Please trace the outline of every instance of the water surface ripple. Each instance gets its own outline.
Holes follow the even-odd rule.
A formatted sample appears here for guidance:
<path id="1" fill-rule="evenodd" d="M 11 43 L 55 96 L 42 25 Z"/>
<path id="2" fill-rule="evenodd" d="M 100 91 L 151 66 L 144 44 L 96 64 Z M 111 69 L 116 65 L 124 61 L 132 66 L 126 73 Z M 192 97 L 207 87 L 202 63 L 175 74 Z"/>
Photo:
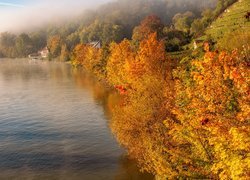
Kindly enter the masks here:
<path id="1" fill-rule="evenodd" d="M 85 77 L 84 73 L 77 70 L 72 69 L 71 66 L 63 63 L 22 60 L 14 60 L 2 59 L 0 62 L 0 178 L 5 179 L 105 179 L 152 179 L 147 175 L 139 173 L 134 163 L 127 159 L 123 150 L 118 145 L 111 133 L 109 128 L 107 115 L 104 101 L 102 97 L 95 98 L 98 94 L 98 85 L 90 78 Z"/>

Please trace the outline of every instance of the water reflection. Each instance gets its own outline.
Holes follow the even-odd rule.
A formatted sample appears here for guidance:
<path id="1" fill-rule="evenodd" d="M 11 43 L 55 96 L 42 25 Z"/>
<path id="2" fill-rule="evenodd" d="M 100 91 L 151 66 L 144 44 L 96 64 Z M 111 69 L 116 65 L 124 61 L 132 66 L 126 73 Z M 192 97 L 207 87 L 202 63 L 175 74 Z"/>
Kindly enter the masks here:
<path id="1" fill-rule="evenodd" d="M 133 162 L 129 160 L 124 155 L 124 151 L 119 147 L 111 134 L 107 123 L 108 111 L 113 105 L 117 101 L 118 97 L 115 93 L 111 93 L 96 81 L 86 75 L 80 70 L 72 69 L 69 65 L 61 63 L 21 60 L 0 60 L 0 179 L 6 178 L 15 179 L 105 179 L 141 179 L 152 178 L 150 176 L 140 173 Z"/>

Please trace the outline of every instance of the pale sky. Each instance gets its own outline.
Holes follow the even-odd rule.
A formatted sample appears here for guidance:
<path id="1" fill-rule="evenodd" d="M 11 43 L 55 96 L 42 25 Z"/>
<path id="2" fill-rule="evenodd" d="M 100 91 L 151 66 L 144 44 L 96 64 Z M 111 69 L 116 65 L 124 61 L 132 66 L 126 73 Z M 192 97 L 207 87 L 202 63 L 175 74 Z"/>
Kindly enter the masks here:
<path id="1" fill-rule="evenodd" d="M 75 16 L 81 13 L 86 9 L 97 7 L 102 4 L 112 0 L 0 0 L 0 32 L 7 31 L 25 30 L 29 27 L 38 27 L 45 23 L 50 22 L 54 20 L 65 19 L 65 18 Z"/>

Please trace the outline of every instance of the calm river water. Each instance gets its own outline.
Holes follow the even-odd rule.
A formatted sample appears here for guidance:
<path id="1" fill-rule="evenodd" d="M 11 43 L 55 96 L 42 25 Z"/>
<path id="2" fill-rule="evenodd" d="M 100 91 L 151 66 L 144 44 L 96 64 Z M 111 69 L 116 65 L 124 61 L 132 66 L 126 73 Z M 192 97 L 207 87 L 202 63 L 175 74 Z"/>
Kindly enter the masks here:
<path id="1" fill-rule="evenodd" d="M 153 179 L 148 175 L 140 173 L 136 167 L 135 163 L 131 161 L 126 157 L 125 152 L 118 144 L 111 133 L 109 128 L 108 111 L 111 101 L 116 99 L 116 95 L 110 93 L 102 86 L 79 70 L 72 69 L 70 65 L 56 62 L 48 62 L 24 60 L 16 60 L 0 59 L 0 179 L 84 179 L 82 180 L 109 179 L 127 180 Z"/>

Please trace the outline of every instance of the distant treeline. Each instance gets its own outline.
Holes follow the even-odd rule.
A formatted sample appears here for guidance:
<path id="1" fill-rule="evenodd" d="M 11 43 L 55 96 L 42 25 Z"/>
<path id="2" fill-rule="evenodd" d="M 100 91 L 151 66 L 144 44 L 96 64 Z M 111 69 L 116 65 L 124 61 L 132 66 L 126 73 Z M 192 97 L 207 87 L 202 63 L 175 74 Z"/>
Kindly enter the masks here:
<path id="1" fill-rule="evenodd" d="M 88 43 L 94 41 L 100 41 L 102 45 L 106 45 L 112 42 L 120 42 L 125 38 L 130 39 L 132 38 L 133 30 L 139 24 L 142 19 L 151 14 L 158 16 L 162 21 L 165 27 L 164 29 L 167 48 L 166 51 L 177 51 L 181 49 L 180 47 L 186 43 L 188 43 L 193 35 L 199 36 L 208 24 L 229 5 L 236 0 L 180 0 L 176 1 L 170 0 L 136 0 L 118 0 L 120 1 L 111 2 L 101 6 L 96 10 L 91 10 L 84 12 L 84 14 L 69 22 L 59 25 L 48 25 L 39 31 L 30 33 L 23 33 L 19 35 L 15 35 L 7 32 L 1 34 L 0 39 L 0 57 L 27 57 L 28 54 L 36 52 L 46 46 L 50 49 L 50 58 L 59 58 L 62 60 L 70 60 L 70 54 L 76 45 L 80 43 Z"/>

